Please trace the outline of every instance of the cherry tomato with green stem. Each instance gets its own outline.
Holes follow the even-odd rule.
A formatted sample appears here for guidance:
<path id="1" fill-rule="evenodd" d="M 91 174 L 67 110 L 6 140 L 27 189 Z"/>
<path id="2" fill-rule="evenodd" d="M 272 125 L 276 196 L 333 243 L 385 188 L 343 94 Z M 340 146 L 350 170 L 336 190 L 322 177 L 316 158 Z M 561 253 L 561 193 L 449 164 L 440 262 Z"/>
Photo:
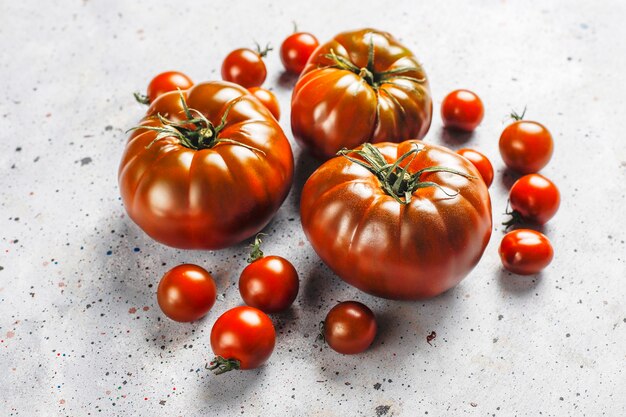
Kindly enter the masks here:
<path id="1" fill-rule="evenodd" d="M 243 300 L 247 305 L 257 308 L 266 313 L 274 313 L 286 310 L 292 305 L 299 291 L 299 281 L 297 271 L 289 261 L 279 256 L 265 256 L 260 248 L 261 239 L 258 234 L 252 247 L 252 252 L 248 260 L 249 264 L 243 271 L 239 280 L 239 290 Z"/>
<path id="2" fill-rule="evenodd" d="M 506 234 L 502 240 L 499 249 L 499 253 L 503 266 L 509 271 L 519 275 L 528 275 L 537 274 L 551 263 L 554 255 L 553 248 L 548 238 L 541 233 L 530 229 L 517 229 Z"/>
<path id="3" fill-rule="evenodd" d="M 475 130 L 482 121 L 484 114 L 484 106 L 479 96 L 470 90 L 460 89 L 450 92 L 444 99 L 441 106 L 441 116 L 445 127 L 467 132 L 471 132 Z"/>
<path id="4" fill-rule="evenodd" d="M 331 309 L 322 323 L 323 329 L 321 334 L 326 343 L 334 350 L 339 353 L 346 354 L 356 354 L 365 351 L 372 343 L 376 335 L 377 329 L 377 325 L 375 317 L 372 311 L 362 303 L 354 301 L 346 301 L 338 304 Z"/>
<path id="5" fill-rule="evenodd" d="M 512 211 L 507 213 L 511 216 L 510 220 L 504 224 L 508 227 L 521 222 L 525 221 L 541 225 L 545 224 L 555 215 L 559 208 L 560 204 L 560 194 L 556 185 L 551 181 L 545 177 L 539 174 L 529 174 L 522 177 L 515 182 L 511 188 L 509 198 L 509 203 Z"/>
<path id="6" fill-rule="evenodd" d="M 263 51 L 257 43 L 257 51 L 247 48 L 243 48 L 237 49 L 228 54 L 224 60 L 221 69 L 221 73 L 223 80 L 233 82 L 240 85 L 245 88 L 258 87 L 262 85 L 266 78 L 267 74 L 267 70 L 263 59 L 272 48 L 268 44 Z"/>
<path id="7" fill-rule="evenodd" d="M 192 80 L 186 75 L 177 71 L 167 71 L 159 74 L 152 79 L 147 88 L 146 96 L 139 93 L 134 93 L 135 99 L 142 104 L 146 104 L 147 105 L 153 102 L 158 97 L 166 92 L 175 91 L 178 89 L 185 90 L 193 86 Z"/>
<path id="8" fill-rule="evenodd" d="M 554 146 L 552 136 L 548 129 L 543 125 L 537 122 L 523 120 L 525 111 L 520 116 L 514 112 L 510 115 L 515 121 L 505 128 L 500 137 L 499 142 L 499 149 L 503 160 L 508 167 L 522 174 L 536 173 L 548 164 L 552 156 Z"/>
<path id="9" fill-rule="evenodd" d="M 464 157 L 470 161 L 476 168 L 479 172 L 483 180 L 488 187 L 492 184 L 494 176 L 494 172 L 493 167 L 489 159 L 483 154 L 475 150 L 467 148 L 465 148 L 457 151 L 458 154 Z"/>
<path id="10" fill-rule="evenodd" d="M 275 344 L 275 330 L 271 320 L 266 314 L 255 308 L 247 306 L 239 306 L 227 311 L 218 318 L 211 331 L 210 341 L 213 352 L 216 356 L 210 364 L 209 369 L 213 370 L 216 375 L 235 369 L 247 370 L 257 368 L 266 362 L 272 354 Z"/>
<path id="11" fill-rule="evenodd" d="M 286 38 L 283 42 L 280 49 L 280 58 L 287 72 L 299 75 L 304 68 L 309 58 L 313 52 L 319 45 L 317 38 L 312 34 L 305 32 L 296 32 Z"/>
<path id="12" fill-rule="evenodd" d="M 161 309 L 166 316 L 175 321 L 182 322 L 189 322 L 197 320 L 205 316 L 215 303 L 216 297 L 216 285 L 211 275 L 203 268 L 199 266 L 191 264 L 183 264 L 173 268 L 164 275 L 159 284 L 157 292 L 157 300 Z"/>
<path id="13" fill-rule="evenodd" d="M 254 95 L 272 114 L 276 120 L 280 120 L 280 110 L 279 103 L 277 98 L 273 92 L 267 89 L 260 87 L 252 87 L 248 89 L 250 93 Z"/>

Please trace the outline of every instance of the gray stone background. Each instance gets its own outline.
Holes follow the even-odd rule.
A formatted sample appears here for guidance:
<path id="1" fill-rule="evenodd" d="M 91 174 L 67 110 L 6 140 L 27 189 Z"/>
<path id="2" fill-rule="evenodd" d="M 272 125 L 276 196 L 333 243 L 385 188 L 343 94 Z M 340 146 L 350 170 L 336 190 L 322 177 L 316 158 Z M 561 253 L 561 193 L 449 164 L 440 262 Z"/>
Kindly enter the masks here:
<path id="1" fill-rule="evenodd" d="M 623 135 L 626 55 L 625 1 L 419 1 L 209 2 L 114 1 L 2 2 L 0 6 L 0 167 L 0 416 L 9 416 L 455 416 L 626 416 L 626 272 L 625 263 L 626 147 Z M 144 109 L 134 101 L 131 92 L 144 89 L 152 75 L 173 68 L 187 73 L 196 81 L 219 78 L 220 62 L 231 49 L 269 41 L 276 46 L 292 31 L 292 21 L 324 41 L 340 31 L 368 26 L 389 30 L 416 52 L 429 74 L 436 112 L 427 140 L 456 148 L 471 146 L 489 155 L 497 171 L 492 193 L 495 231 L 481 263 L 460 286 L 437 298 L 420 302 L 393 302 L 369 297 L 343 283 L 321 264 L 302 233 L 297 213 L 297 192 L 315 165 L 294 143 L 297 177 L 292 193 L 267 229 L 266 252 L 291 258 L 301 276 L 301 294 L 290 312 L 273 317 L 278 333 L 277 347 L 268 364 L 260 369 L 214 377 L 203 368 L 211 356 L 209 334 L 213 322 L 224 310 L 241 303 L 235 282 L 245 263 L 248 242 L 217 252 L 179 251 L 155 243 L 129 221 L 120 202 L 116 177 L 127 129 L 139 120 Z M 521 278 L 503 271 L 497 253 L 511 175 L 506 173 L 496 147 L 508 111 L 528 105 L 528 117 L 542 122 L 552 130 L 556 145 L 555 157 L 542 172 L 560 186 L 563 202 L 559 213 L 544 229 L 556 248 L 554 263 L 538 277 Z M 213 272 L 223 298 L 205 319 L 193 324 L 178 324 L 164 318 L 156 303 L 155 287 L 164 271 L 181 262 L 195 262 Z M 338 300 L 358 299 L 373 308 L 381 329 L 371 349 L 359 356 L 342 356 L 314 342 L 318 323 Z M 487 107 L 485 120 L 472 137 L 451 136 L 442 130 L 438 108 L 445 93 L 463 86 L 479 93 Z M 276 50 L 268 56 L 268 86 L 278 94 L 283 112 L 281 123 L 290 138 L 289 103 L 293 78 L 285 77 Z M 438 334 L 431 347 L 425 339 L 432 330 Z"/>

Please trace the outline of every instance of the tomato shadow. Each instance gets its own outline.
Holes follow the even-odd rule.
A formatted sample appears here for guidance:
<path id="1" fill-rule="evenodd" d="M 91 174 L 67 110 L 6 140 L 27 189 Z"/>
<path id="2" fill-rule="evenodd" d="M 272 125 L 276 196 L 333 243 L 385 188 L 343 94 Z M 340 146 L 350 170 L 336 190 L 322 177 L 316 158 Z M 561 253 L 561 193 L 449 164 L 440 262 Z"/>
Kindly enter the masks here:
<path id="1" fill-rule="evenodd" d="M 441 127 L 439 133 L 439 138 L 442 144 L 452 149 L 457 150 L 463 145 L 470 141 L 474 135 L 474 132 L 467 132 L 454 129 L 450 129 Z"/>
<path id="2" fill-rule="evenodd" d="M 498 274 L 498 285 L 504 292 L 520 295 L 525 295 L 536 289 L 542 282 L 542 273 L 527 276 L 514 274 L 502 268 L 501 268 Z"/>
<path id="3" fill-rule="evenodd" d="M 242 403 L 244 404 L 250 393 L 261 386 L 266 378 L 267 374 L 266 368 L 271 365 L 266 364 L 261 367 L 253 370 L 236 371 L 231 371 L 221 375 L 215 375 L 203 365 L 197 373 L 203 374 L 200 390 L 204 392 L 203 399 L 205 403 L 213 412 L 216 410 L 216 406 L 223 410 L 234 409 L 240 409 Z M 211 415 L 219 415 L 222 413 L 211 413 Z"/>
<path id="4" fill-rule="evenodd" d="M 293 74 L 283 70 L 277 80 L 278 85 L 281 89 L 285 89 L 290 91 L 294 88 L 299 76 L 298 74 Z"/>
<path id="5" fill-rule="evenodd" d="M 309 153 L 303 150 L 297 155 L 295 167 L 292 195 L 292 203 L 297 212 L 299 211 L 302 190 L 306 182 L 311 175 L 323 162 L 309 154 Z"/>
<path id="6" fill-rule="evenodd" d="M 501 184 L 502 184 L 508 191 L 512 186 L 522 175 L 515 171 L 507 167 L 501 172 L 503 173 L 499 176 Z"/>

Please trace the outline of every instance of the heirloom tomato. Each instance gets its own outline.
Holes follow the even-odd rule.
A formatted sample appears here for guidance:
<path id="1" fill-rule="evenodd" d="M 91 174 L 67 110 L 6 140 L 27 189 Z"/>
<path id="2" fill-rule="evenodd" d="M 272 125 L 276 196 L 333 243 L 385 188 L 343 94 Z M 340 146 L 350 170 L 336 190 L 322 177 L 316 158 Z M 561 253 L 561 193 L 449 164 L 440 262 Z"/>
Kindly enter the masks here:
<path id="1" fill-rule="evenodd" d="M 243 88 L 228 82 L 216 81 L 198 84 L 186 91 L 166 93 L 158 98 L 150 107 L 145 118 L 129 137 L 119 170 L 119 182 L 123 203 L 131 219 L 155 240 L 170 246 L 186 249 L 217 249 L 230 246 L 256 234 L 268 223 L 286 197 L 291 185 L 293 173 L 293 155 L 288 141 L 276 120 L 266 108 Z"/>
<path id="2" fill-rule="evenodd" d="M 419 141 L 412 140 L 399 143 L 365 144 L 356 150 L 340 152 L 343 154 L 326 162 L 311 175 L 304 187 L 301 198 L 301 219 L 304 231 L 312 246 L 319 256 L 340 278 L 368 293 L 389 299 L 416 299 L 435 296 L 457 285 L 479 261 L 490 238 L 492 227 L 491 203 L 486 183 L 479 178 L 480 173 L 469 160 L 444 147 L 429 144 Z"/>

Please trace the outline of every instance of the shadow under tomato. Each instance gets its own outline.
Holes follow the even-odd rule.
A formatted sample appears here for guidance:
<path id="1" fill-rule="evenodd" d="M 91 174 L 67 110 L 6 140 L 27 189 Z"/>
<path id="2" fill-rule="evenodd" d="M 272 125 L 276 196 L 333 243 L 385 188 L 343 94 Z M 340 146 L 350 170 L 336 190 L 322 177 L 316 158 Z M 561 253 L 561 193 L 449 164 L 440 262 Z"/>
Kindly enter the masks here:
<path id="1" fill-rule="evenodd" d="M 269 362 L 259 368 L 250 370 L 235 370 L 219 375 L 215 375 L 209 370 L 202 365 L 198 373 L 200 374 L 204 373 L 201 389 L 205 394 L 203 399 L 207 405 L 210 405 L 210 410 L 215 410 L 217 403 L 221 409 L 239 409 L 242 403 L 244 403 L 250 392 L 261 386 L 266 378 L 266 367 L 271 365 L 271 357 Z M 210 413 L 210 415 L 220 415 L 220 413 Z"/>
<path id="2" fill-rule="evenodd" d="M 290 90 L 290 92 L 294 88 L 299 76 L 298 74 L 294 74 L 284 71 L 283 71 L 278 78 L 277 83 L 280 88 Z"/>
<path id="3" fill-rule="evenodd" d="M 505 167 L 505 168 L 500 176 L 500 180 L 502 185 L 503 185 L 508 191 L 512 186 L 522 175 L 516 171 L 513 170 L 507 167 Z"/>
<path id="4" fill-rule="evenodd" d="M 292 201 L 298 213 L 299 212 L 300 202 L 303 186 L 311 175 L 323 162 L 312 156 L 307 152 L 301 149 L 299 153 L 296 157 L 297 158 L 295 166 L 293 189 L 293 197 Z"/>
<path id="5" fill-rule="evenodd" d="M 537 288 L 542 283 L 542 273 L 526 276 L 522 275 L 518 275 L 501 268 L 498 274 L 498 286 L 506 292 L 521 295 L 527 294 Z"/>
<path id="6" fill-rule="evenodd" d="M 473 137 L 474 133 L 472 132 L 467 132 L 455 129 L 450 129 L 441 127 L 439 133 L 440 142 L 445 146 L 450 148 L 456 150 L 469 141 Z"/>

